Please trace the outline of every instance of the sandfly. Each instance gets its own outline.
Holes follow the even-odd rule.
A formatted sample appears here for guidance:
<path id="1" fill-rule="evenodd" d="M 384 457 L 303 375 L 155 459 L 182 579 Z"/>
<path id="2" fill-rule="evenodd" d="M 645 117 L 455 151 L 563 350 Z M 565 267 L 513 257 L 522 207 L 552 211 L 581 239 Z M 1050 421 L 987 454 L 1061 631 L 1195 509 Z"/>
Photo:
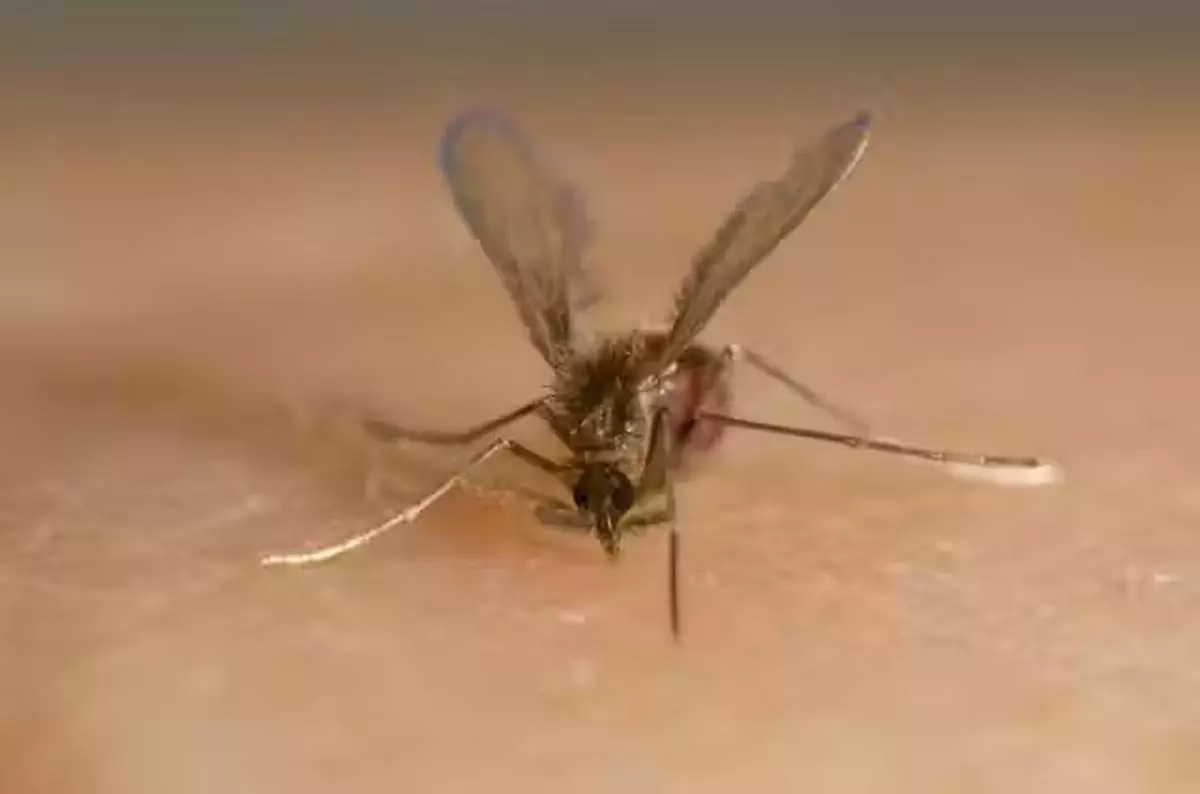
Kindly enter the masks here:
<path id="1" fill-rule="evenodd" d="M 872 116 L 862 111 L 798 148 L 779 177 L 759 183 L 743 197 L 692 260 L 664 329 L 585 335 L 578 326 L 582 307 L 595 299 L 597 287 L 587 260 L 588 218 L 578 191 L 547 162 L 526 132 L 501 109 L 476 106 L 451 119 L 440 141 L 440 165 L 458 212 L 499 275 L 533 344 L 554 374 L 547 392 L 500 416 L 460 432 L 435 433 L 406 430 L 388 422 L 368 420 L 367 427 L 376 437 L 464 447 L 489 438 L 459 469 L 425 497 L 377 527 L 336 544 L 310 551 L 264 557 L 263 565 L 302 565 L 335 558 L 416 517 L 495 455 L 508 454 L 550 474 L 563 485 L 563 495 L 540 497 L 536 511 L 543 522 L 588 533 L 597 539 L 610 559 L 618 558 L 623 536 L 665 525 L 668 529 L 668 587 L 670 626 L 676 639 L 680 631 L 675 484 L 694 461 L 712 450 L 731 426 L 929 460 L 1002 484 L 1042 484 L 1057 479 L 1057 466 L 1042 458 L 938 450 L 871 436 L 864 421 L 789 375 L 760 354 L 738 344 L 716 348 L 696 340 L 724 300 L 854 169 L 867 146 Z M 750 420 L 731 414 L 732 373 L 737 363 L 756 369 L 844 424 L 845 433 Z M 500 433 L 505 427 L 530 416 L 540 417 L 566 450 L 565 456 L 550 457 Z"/>

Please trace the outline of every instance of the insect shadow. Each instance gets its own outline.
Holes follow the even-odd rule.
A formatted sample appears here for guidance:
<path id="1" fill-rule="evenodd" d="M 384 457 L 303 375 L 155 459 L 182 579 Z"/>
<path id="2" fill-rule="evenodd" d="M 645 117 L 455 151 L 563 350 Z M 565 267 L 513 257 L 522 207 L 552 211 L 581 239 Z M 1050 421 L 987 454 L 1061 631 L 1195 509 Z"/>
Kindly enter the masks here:
<path id="1" fill-rule="evenodd" d="M 457 432 L 417 432 L 374 418 L 365 426 L 377 438 L 466 448 L 487 439 L 487 443 L 423 498 L 375 528 L 317 550 L 265 556 L 264 565 L 305 565 L 335 558 L 418 516 L 490 459 L 507 454 L 550 475 L 561 484 L 561 495 L 539 495 L 534 510 L 543 523 L 593 535 L 613 561 L 618 558 L 624 536 L 662 525 L 669 527 L 668 602 L 672 636 L 680 637 L 679 556 L 675 485 L 693 463 L 716 448 L 729 428 L 764 432 L 927 460 L 1003 484 L 1042 484 L 1057 479 L 1057 466 L 1043 458 L 940 450 L 872 436 L 865 421 L 786 373 L 759 353 L 738 344 L 714 347 L 696 340 L 726 298 L 853 170 L 867 148 L 872 116 L 861 112 L 796 150 L 782 174 L 749 190 L 697 254 L 675 297 L 673 312 L 664 330 L 633 329 L 598 335 L 583 334 L 578 319 L 600 291 L 586 255 L 590 229 L 579 192 L 542 157 L 529 136 L 502 110 L 472 107 L 449 122 L 440 141 L 440 165 L 459 213 L 500 277 L 533 344 L 553 373 L 548 391 L 502 415 Z M 747 419 L 730 413 L 733 372 L 739 367 L 756 370 L 842 423 L 845 433 Z M 516 422 L 534 417 L 545 423 L 565 452 L 552 458 L 502 433 Z"/>

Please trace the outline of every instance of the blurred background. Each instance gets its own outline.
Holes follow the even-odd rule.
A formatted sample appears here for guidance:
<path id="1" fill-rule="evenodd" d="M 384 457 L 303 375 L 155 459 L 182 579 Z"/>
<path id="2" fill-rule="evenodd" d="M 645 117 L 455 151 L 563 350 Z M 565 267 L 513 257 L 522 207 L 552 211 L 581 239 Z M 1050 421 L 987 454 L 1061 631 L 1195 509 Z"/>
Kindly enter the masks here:
<path id="1" fill-rule="evenodd" d="M 0 757 L 0 789 L 14 794 L 191 791 L 662 791 L 1185 792 L 1200 786 L 1200 490 L 1195 483 L 1196 319 L 1200 11 L 1183 1 L 657 2 L 163 3 L 42 1 L 0 6 Z M 418 522 L 332 564 L 305 569 L 260 569 L 258 555 L 330 542 L 383 520 L 452 470 L 457 454 L 380 447 L 356 423 L 363 413 L 433 428 L 473 424 L 528 399 L 547 382 L 490 267 L 455 215 L 433 157 L 446 118 L 480 100 L 509 108 L 587 196 L 612 323 L 659 321 L 690 256 L 755 180 L 777 174 L 793 146 L 864 107 L 877 114 L 871 148 L 855 175 L 729 300 L 703 338 L 749 345 L 868 419 L 877 432 L 942 446 L 1053 456 L 1068 475 L 1056 488 L 1016 491 L 958 482 L 931 468 L 788 440 L 736 435 L 681 492 L 686 641 L 674 648 L 666 628 L 663 534 L 633 541 L 615 568 L 588 538 L 562 537 L 495 495 L 522 472 L 499 463 L 488 483 L 449 498 Z M 739 414 L 777 421 L 828 423 L 762 378 L 743 372 L 736 383 Z"/>

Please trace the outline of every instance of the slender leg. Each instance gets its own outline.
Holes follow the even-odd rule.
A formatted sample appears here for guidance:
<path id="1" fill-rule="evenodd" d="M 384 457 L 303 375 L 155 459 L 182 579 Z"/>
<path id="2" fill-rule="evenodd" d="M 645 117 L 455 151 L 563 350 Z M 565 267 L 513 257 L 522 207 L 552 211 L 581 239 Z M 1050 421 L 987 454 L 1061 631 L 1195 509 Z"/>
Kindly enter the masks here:
<path id="1" fill-rule="evenodd" d="M 1047 459 L 1029 456 L 997 455 L 933 449 L 896 441 L 761 422 L 710 412 L 702 411 L 701 415 L 704 419 L 729 426 L 838 444 L 855 449 L 863 449 L 911 457 L 939 463 L 995 471 L 986 478 L 1001 484 L 1039 485 L 1057 481 L 1059 473 L 1056 465 Z"/>
<path id="2" fill-rule="evenodd" d="M 659 408 L 652 419 L 649 442 L 649 449 L 638 488 L 639 498 L 663 492 L 666 499 L 665 513 L 657 516 L 659 523 L 669 523 L 668 590 L 670 622 L 673 638 L 678 642 L 681 632 L 678 571 L 680 545 L 676 517 L 675 493 L 670 464 L 672 459 L 671 434 L 667 429 L 667 414 L 665 408 Z"/>
<path id="3" fill-rule="evenodd" d="M 523 460 L 548 471 L 559 472 L 562 467 L 510 439 L 503 438 L 495 441 L 482 451 L 476 454 L 448 478 L 424 498 L 374 528 L 343 541 L 308 552 L 269 555 L 261 559 L 261 565 L 303 565 L 330 560 L 363 545 L 399 525 L 412 522 L 453 488 L 461 484 L 470 472 L 501 451 L 509 451 Z"/>
<path id="4" fill-rule="evenodd" d="M 387 441 L 406 440 L 438 445 L 465 445 L 494 432 L 534 412 L 543 405 L 544 400 L 540 398 L 529 402 L 505 414 L 460 432 L 432 432 L 407 430 L 384 420 L 372 419 L 365 420 L 365 425 L 368 431 L 379 439 Z"/>
<path id="5" fill-rule="evenodd" d="M 761 355 L 752 350 L 733 343 L 724 348 L 721 357 L 725 364 L 745 363 L 783 386 L 806 401 L 814 407 L 824 411 L 858 435 L 865 435 L 869 432 L 867 422 L 848 410 L 834 403 L 804 384 L 795 379 Z"/>

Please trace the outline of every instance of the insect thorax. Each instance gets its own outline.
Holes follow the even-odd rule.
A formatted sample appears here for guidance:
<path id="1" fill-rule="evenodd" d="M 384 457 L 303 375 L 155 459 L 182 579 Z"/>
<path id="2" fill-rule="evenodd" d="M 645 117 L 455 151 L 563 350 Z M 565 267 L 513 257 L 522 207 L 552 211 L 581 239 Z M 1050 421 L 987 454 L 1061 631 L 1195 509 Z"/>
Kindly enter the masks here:
<path id="1" fill-rule="evenodd" d="M 574 358 L 557 373 L 551 409 L 566 441 L 576 455 L 589 460 L 611 460 L 635 466 L 643 459 L 650 414 L 649 396 L 643 391 L 644 340 L 640 334 L 631 334 L 598 339 L 592 348 Z"/>

